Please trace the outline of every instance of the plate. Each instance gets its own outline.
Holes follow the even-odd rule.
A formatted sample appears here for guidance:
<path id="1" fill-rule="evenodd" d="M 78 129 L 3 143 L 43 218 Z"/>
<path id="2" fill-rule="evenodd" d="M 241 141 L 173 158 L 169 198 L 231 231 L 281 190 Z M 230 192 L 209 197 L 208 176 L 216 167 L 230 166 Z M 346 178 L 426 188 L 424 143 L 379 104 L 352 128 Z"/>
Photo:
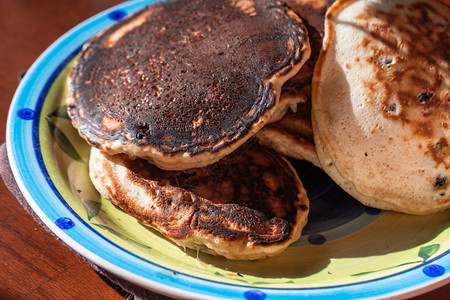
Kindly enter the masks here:
<path id="1" fill-rule="evenodd" d="M 152 1 L 129 1 L 105 11 L 85 21 L 65 34 L 44 52 L 29 70 L 19 86 L 10 108 L 7 127 L 7 143 L 10 163 L 15 177 L 27 201 L 39 217 L 56 235 L 77 252 L 99 266 L 133 283 L 166 295 L 179 298 L 292 299 L 301 297 L 320 298 L 385 298 L 417 295 L 450 282 L 450 211 L 428 216 L 414 216 L 377 210 L 363 206 L 346 194 L 320 170 L 305 162 L 292 161 L 304 183 L 311 201 L 311 211 L 308 224 L 301 238 L 279 256 L 259 261 L 232 261 L 176 246 L 157 232 L 144 226 L 104 199 L 95 191 L 88 177 L 88 159 L 89 147 L 77 134 L 65 112 L 64 97 L 67 88 L 65 79 L 72 64 L 82 46 L 90 37 Z"/>

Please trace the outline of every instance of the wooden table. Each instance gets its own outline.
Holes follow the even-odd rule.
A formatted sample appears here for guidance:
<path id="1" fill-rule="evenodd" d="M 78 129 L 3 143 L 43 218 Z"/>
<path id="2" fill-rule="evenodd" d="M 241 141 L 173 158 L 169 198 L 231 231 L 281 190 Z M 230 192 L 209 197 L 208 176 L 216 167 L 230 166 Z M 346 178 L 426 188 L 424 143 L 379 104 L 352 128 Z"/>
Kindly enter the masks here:
<path id="1" fill-rule="evenodd" d="M 21 206 L 0 179 L 0 299 L 124 299 L 126 293 L 117 290 L 106 282 L 85 262 L 37 224 L 33 219 Z M 63 0 L 0 0 L 1 19 L 0 25 L 0 143 L 4 143 L 8 108 L 19 81 L 19 77 L 48 46 L 65 32 L 85 19 L 109 7 L 122 2 L 118 0 L 81 0 L 77 1 Z M 413 299 L 445 299 L 450 297 L 450 284 Z"/>

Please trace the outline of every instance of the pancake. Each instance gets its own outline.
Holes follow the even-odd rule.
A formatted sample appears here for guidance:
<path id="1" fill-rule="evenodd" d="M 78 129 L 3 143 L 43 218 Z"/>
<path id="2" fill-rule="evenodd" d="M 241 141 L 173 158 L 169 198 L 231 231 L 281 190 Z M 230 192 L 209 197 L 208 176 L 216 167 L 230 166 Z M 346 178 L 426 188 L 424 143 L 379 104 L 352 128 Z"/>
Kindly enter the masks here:
<path id="1" fill-rule="evenodd" d="M 317 167 L 321 167 L 320 162 L 317 156 L 314 144 L 314 138 L 311 120 L 311 101 L 307 101 L 298 104 L 296 112 L 289 111 L 280 121 L 266 125 L 263 129 L 260 130 L 256 136 L 260 144 L 264 146 L 272 149 L 283 155 L 302 160 L 306 160 L 312 163 Z"/>
<path id="2" fill-rule="evenodd" d="M 111 154 L 124 153 L 133 158 L 143 158 L 166 170 L 180 170 L 208 165 L 217 161 L 237 148 L 263 127 L 274 113 L 285 110 L 286 102 L 280 103 L 279 97 L 282 84 L 296 73 L 308 58 L 310 53 L 307 31 L 298 16 L 282 2 L 273 0 L 210 1 L 202 0 L 174 1 L 169 0 L 153 4 L 96 36 L 85 45 L 68 78 L 69 91 L 67 97 L 68 111 L 74 125 L 89 144 Z"/>
<path id="3" fill-rule="evenodd" d="M 315 70 L 312 93 L 312 119 L 317 153 L 324 170 L 346 191 L 364 204 L 378 208 L 414 214 L 424 214 L 433 213 L 450 207 L 450 149 L 449 145 L 450 95 L 450 46 L 450 7 L 438 1 L 397 0 L 393 1 L 338 1 L 327 12 L 324 45 Z"/>
<path id="4" fill-rule="evenodd" d="M 314 68 L 322 46 L 322 41 L 324 33 L 324 28 L 325 14 L 328 7 L 328 0 L 289 0 L 285 2 L 302 18 L 308 32 L 311 49 L 311 55 L 309 59 L 303 66 L 301 71 L 287 81 L 282 87 L 281 100 L 292 103 L 300 103 L 295 105 L 293 109 L 288 111 L 280 121 L 269 124 L 264 127 L 258 132 L 257 136 L 261 144 L 265 146 L 273 149 L 282 154 L 298 159 L 307 160 L 320 168 L 320 163 L 316 154 L 312 132 L 311 115 L 311 106 L 310 102 L 311 96 L 311 84 Z"/>
<path id="5" fill-rule="evenodd" d="M 311 56 L 299 72 L 287 81 L 282 88 L 281 101 L 290 101 L 305 102 L 310 100 L 311 88 L 311 83 L 315 65 L 321 49 L 324 32 L 325 15 L 330 1 L 326 0 L 286 0 L 285 2 L 298 14 L 307 28 L 311 50 Z"/>
<path id="6" fill-rule="evenodd" d="M 92 148 L 90 160 L 90 176 L 93 183 L 102 196 L 108 199 L 145 225 L 156 229 L 179 246 L 190 248 L 231 259 L 254 260 L 277 255 L 298 239 L 306 223 L 309 209 L 309 200 L 296 172 L 285 158 L 254 143 L 245 145 L 216 163 L 206 167 L 180 171 L 168 171 L 162 170 L 142 159 L 130 160 L 124 154 L 110 155 L 96 148 Z"/>

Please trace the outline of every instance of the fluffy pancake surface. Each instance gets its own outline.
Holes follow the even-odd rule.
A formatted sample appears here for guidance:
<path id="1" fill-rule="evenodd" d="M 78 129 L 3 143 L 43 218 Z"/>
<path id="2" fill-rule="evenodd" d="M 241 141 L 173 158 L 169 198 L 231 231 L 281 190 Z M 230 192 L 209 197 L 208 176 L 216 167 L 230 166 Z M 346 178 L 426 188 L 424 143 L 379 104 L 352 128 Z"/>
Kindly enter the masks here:
<path id="1" fill-rule="evenodd" d="M 309 56 L 309 44 L 306 29 L 297 15 L 281 2 L 268 0 L 256 1 L 206 1 L 200 0 L 170 1 L 156 3 L 94 37 L 84 48 L 69 77 L 68 110 L 74 125 L 80 133 L 90 144 L 111 154 L 125 153 L 132 157 L 145 158 L 164 169 L 179 170 L 211 164 L 234 150 L 259 130 L 279 107 L 279 96 L 282 84 L 296 73 Z"/>
<path id="2" fill-rule="evenodd" d="M 450 10 L 448 6 L 437 1 L 398 0 L 394 1 L 338 1 L 327 12 L 324 46 L 314 74 L 312 97 L 312 112 L 316 149 L 321 163 L 325 171 L 348 192 L 366 205 L 409 213 L 420 214 L 435 212 L 450 207 L 450 151 L 449 144 L 450 96 L 449 92 L 450 78 L 449 57 L 450 33 L 449 26 Z"/>
<path id="3" fill-rule="evenodd" d="M 306 222 L 309 209 L 309 202 L 304 189 L 293 167 L 283 158 L 272 151 L 256 145 L 252 145 L 246 149 L 229 155 L 213 165 L 184 171 L 164 171 L 142 159 L 130 160 L 124 155 L 109 155 L 95 148 L 91 149 L 90 168 L 90 177 L 98 191 L 107 198 L 143 223 L 156 229 L 179 245 L 232 259 L 257 259 L 277 255 L 298 239 Z"/>

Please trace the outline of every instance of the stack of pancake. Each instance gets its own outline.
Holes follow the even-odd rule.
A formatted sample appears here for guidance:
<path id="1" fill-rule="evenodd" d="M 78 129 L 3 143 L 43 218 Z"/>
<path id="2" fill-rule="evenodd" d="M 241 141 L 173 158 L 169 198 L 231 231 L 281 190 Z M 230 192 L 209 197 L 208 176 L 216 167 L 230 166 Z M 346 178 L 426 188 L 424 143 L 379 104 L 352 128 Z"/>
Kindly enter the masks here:
<path id="1" fill-rule="evenodd" d="M 147 7 L 94 37 L 85 45 L 68 78 L 69 93 L 67 97 L 68 111 L 74 125 L 92 147 L 90 162 L 90 177 L 101 195 L 110 200 L 143 223 L 156 229 L 179 245 L 234 259 L 258 259 L 278 254 L 298 239 L 307 220 L 309 202 L 296 171 L 284 157 L 259 145 L 252 137 L 267 123 L 281 118 L 290 106 L 299 102 L 294 99 L 280 100 L 281 88 L 285 81 L 297 74 L 311 54 L 307 30 L 298 15 L 283 2 L 271 0 L 247 1 L 218 1 L 190 0 L 158 2 Z"/>
<path id="2" fill-rule="evenodd" d="M 68 113 L 81 136 L 91 145 L 90 176 L 100 194 L 111 201 L 144 224 L 155 228 L 178 245 L 233 259 L 258 259 L 279 254 L 298 238 L 307 220 L 309 201 L 296 171 L 283 156 L 307 160 L 324 169 L 340 185 L 359 200 L 368 205 L 413 213 L 425 213 L 449 207 L 447 178 L 448 168 L 448 129 L 428 155 L 433 152 L 442 162 L 435 176 L 434 188 L 441 197 L 427 203 L 408 207 L 398 194 L 388 198 L 390 185 L 381 190 L 379 185 L 361 192 L 360 180 L 383 182 L 383 177 L 368 180 L 367 176 L 386 176 L 386 170 L 364 174 L 354 170 L 350 178 L 341 168 L 351 168 L 359 158 L 352 152 L 339 153 L 344 149 L 367 149 L 363 158 L 374 157 L 370 167 L 376 168 L 383 157 L 375 154 L 374 142 L 365 136 L 354 146 L 352 132 L 360 133 L 354 121 L 345 133 L 352 107 L 353 93 L 346 93 L 348 76 L 341 71 L 357 48 L 361 50 L 360 64 L 348 68 L 358 75 L 367 79 L 357 94 L 367 102 L 376 102 L 379 94 L 366 83 L 385 77 L 365 66 L 367 55 L 378 58 L 371 66 L 395 57 L 393 52 L 385 56 L 370 52 L 366 46 L 385 38 L 390 31 L 381 26 L 377 32 L 360 28 L 377 28 L 378 12 L 371 6 L 382 5 L 375 1 L 338 1 L 331 7 L 324 24 L 328 1 L 300 0 L 279 1 L 271 0 L 235 0 L 217 1 L 199 0 L 175 1 L 169 0 L 152 4 L 97 35 L 85 45 L 68 78 Z M 439 103 L 442 113 L 432 112 L 423 116 L 433 127 L 448 116 L 448 49 L 434 52 L 434 60 L 444 55 L 447 61 L 435 68 L 438 75 L 447 77 L 430 90 L 422 91 L 427 97 Z M 362 41 L 348 40 L 335 33 L 335 24 L 351 28 L 364 36 Z M 436 6 L 443 12 L 449 7 L 434 3 L 414 9 L 433 13 Z M 346 15 L 347 7 L 356 6 L 351 19 L 341 24 L 340 13 Z M 435 35 L 444 36 L 449 21 L 442 16 L 437 23 L 445 27 Z M 334 47 L 339 38 L 347 43 L 345 53 Z M 389 105 L 378 111 L 379 105 L 375 103 L 373 115 L 383 115 Z M 410 137 L 399 132 L 395 144 Z M 353 20 L 364 20 L 363 24 L 352 25 Z M 399 51 L 403 51 L 404 42 L 399 42 Z M 403 28 L 394 31 L 401 36 Z M 401 118 L 399 124 L 410 123 Z M 416 167 L 421 163 L 416 155 Z"/>
<path id="3" fill-rule="evenodd" d="M 324 32 L 324 26 L 325 14 L 329 5 L 327 0 L 287 0 L 288 5 L 301 16 L 308 32 L 311 49 L 311 55 L 309 59 L 298 73 L 284 84 L 282 90 L 281 99 L 293 100 L 299 103 L 279 121 L 267 125 L 257 134 L 260 144 L 273 149 L 282 154 L 297 159 L 306 160 L 318 167 L 322 167 L 315 151 L 313 130 L 311 120 L 311 85 L 315 65 L 320 53 Z"/>

